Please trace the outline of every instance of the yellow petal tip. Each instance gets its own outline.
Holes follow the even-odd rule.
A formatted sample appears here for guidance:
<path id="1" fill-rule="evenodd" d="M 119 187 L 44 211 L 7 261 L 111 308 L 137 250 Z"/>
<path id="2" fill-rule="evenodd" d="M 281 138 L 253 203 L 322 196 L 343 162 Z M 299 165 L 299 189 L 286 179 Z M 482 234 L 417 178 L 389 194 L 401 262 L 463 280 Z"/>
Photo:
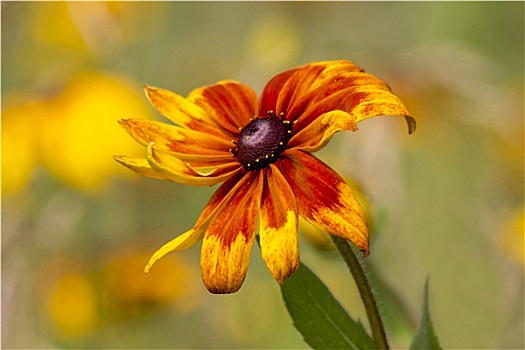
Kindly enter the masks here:
<path id="1" fill-rule="evenodd" d="M 120 126 L 124 128 L 125 128 L 126 125 L 125 124 L 127 123 L 128 119 L 123 118 L 121 119 L 120 119 L 117 121 Z"/>
<path id="2" fill-rule="evenodd" d="M 144 273 L 146 273 L 146 274 L 150 272 L 151 266 L 152 268 L 153 263 L 149 262 L 145 267 L 144 269 Z"/>

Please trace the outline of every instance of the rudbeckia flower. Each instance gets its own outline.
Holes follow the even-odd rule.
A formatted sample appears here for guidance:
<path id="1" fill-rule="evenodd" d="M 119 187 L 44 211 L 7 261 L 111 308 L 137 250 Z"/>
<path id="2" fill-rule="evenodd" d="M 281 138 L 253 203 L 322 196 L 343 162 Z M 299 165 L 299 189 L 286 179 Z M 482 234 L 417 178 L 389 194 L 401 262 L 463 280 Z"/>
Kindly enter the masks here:
<path id="1" fill-rule="evenodd" d="M 264 88 L 259 99 L 253 89 L 234 81 L 224 81 L 192 91 L 187 98 L 166 90 L 145 86 L 146 94 L 158 111 L 176 125 L 170 125 L 158 122 L 132 119 L 119 122 L 129 134 L 147 148 L 145 158 L 117 156 L 116 160 L 140 175 L 192 185 L 205 186 L 222 183 L 205 206 L 194 227 L 167 243 L 154 253 L 146 267 L 146 273 L 156 261 L 170 252 L 186 249 L 202 239 L 201 256 L 202 279 L 211 293 L 229 293 L 237 291 L 244 281 L 255 236 L 258 230 L 262 257 L 275 279 L 281 283 L 299 267 L 299 254 L 297 233 L 298 215 L 322 230 L 349 240 L 367 256 L 369 239 L 364 212 L 351 190 L 341 176 L 312 154 L 326 145 L 336 132 L 344 130 L 356 131 L 358 122 L 368 118 L 385 115 L 406 117 L 410 132 L 415 131 L 415 122 L 404 105 L 390 90 L 387 84 L 348 61 L 336 61 L 316 62 L 283 72 L 270 80 Z"/>

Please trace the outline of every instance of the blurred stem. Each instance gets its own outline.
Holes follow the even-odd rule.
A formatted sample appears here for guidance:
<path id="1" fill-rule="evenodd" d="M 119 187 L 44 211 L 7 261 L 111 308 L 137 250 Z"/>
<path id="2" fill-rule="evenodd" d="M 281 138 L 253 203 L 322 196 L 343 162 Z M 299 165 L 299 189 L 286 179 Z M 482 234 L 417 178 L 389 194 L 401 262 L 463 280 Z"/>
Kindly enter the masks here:
<path id="1" fill-rule="evenodd" d="M 346 240 L 340 237 L 330 235 L 338 250 L 345 261 L 356 283 L 365 306 L 374 341 L 377 349 L 387 349 L 389 348 L 381 318 L 372 292 L 362 265 Z"/>

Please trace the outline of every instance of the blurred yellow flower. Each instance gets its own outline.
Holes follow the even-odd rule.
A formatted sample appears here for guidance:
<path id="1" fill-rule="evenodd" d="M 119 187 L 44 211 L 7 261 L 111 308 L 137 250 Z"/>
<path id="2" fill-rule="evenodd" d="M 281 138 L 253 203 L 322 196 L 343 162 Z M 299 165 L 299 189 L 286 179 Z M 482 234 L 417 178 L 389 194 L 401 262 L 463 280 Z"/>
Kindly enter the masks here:
<path id="1" fill-rule="evenodd" d="M 34 4 L 35 8 L 31 15 L 33 15 L 32 28 L 36 39 L 42 42 L 66 47 L 72 50 L 87 54 L 87 46 L 71 15 L 69 2 L 44 2 L 46 3 Z"/>
<path id="2" fill-rule="evenodd" d="M 178 312 L 193 311 L 201 301 L 197 288 L 200 283 L 195 277 L 195 271 L 177 257 L 170 259 L 149 274 L 139 273 L 149 258 L 151 252 L 125 248 L 110 252 L 107 259 L 102 258 L 98 263 L 93 264 L 91 259 L 72 257 L 68 254 L 59 253 L 45 265 L 36 277 L 35 288 L 44 327 L 52 339 L 77 347 L 84 347 L 93 339 L 99 339 L 104 336 L 104 329 L 148 315 L 165 307 L 173 307 Z"/>
<path id="3" fill-rule="evenodd" d="M 123 149 L 138 154 L 140 148 L 121 133 L 116 121 L 122 117 L 132 115 L 142 118 L 151 119 L 151 111 L 132 82 L 112 74 L 89 72 L 74 77 L 66 87 L 52 98 L 26 97 L 8 98 L 2 112 L 2 171 L 3 179 L 2 190 L 3 194 L 19 189 L 26 185 L 32 171 L 36 165 L 43 164 L 49 171 L 66 184 L 85 190 L 90 190 L 102 185 L 108 177 L 117 173 L 124 174 L 111 160 L 110 155 Z"/>
<path id="4" fill-rule="evenodd" d="M 62 49 L 77 54 L 76 58 L 85 59 L 97 59 L 103 56 L 108 56 L 120 50 L 127 43 L 145 37 L 144 31 L 138 29 L 150 23 L 161 14 L 161 6 L 154 3 L 145 4 L 138 2 L 84 1 L 85 2 L 33 2 L 31 6 L 31 27 L 32 35 L 40 45 Z M 45 56 L 36 58 L 46 60 Z"/>
<path id="5" fill-rule="evenodd" d="M 137 154 L 140 149 L 123 136 L 115 122 L 120 116 L 139 115 L 151 120 L 151 112 L 143 100 L 142 96 L 132 88 L 133 84 L 120 77 L 99 73 L 86 73 L 75 78 L 54 101 L 54 115 L 40 123 L 40 144 L 43 162 L 50 171 L 60 179 L 66 183 L 79 188 L 88 190 L 101 185 L 106 178 L 120 171 L 116 169 L 108 156 L 117 149 L 128 149 Z"/>
<path id="6" fill-rule="evenodd" d="M 4 107 L 2 110 L 2 194 L 13 192 L 25 186 L 29 181 L 33 170 L 37 162 L 37 149 L 36 132 L 33 122 L 46 108 L 45 103 L 28 99 L 25 100 L 19 96 L 13 97 L 4 101 Z"/>
<path id="7" fill-rule="evenodd" d="M 78 272 L 72 272 L 62 276 L 57 280 L 52 288 L 47 304 L 47 309 L 52 321 L 54 330 L 60 338 L 68 340 L 76 339 L 86 335 L 94 330 L 98 324 L 98 303 L 95 289 L 88 275 Z"/>
<path id="8" fill-rule="evenodd" d="M 149 251 L 144 252 L 136 251 L 124 251 L 114 255 L 104 268 L 105 282 L 110 297 L 112 301 L 125 309 L 158 306 L 171 304 L 180 309 L 192 309 L 196 304 L 197 299 L 195 296 L 197 281 L 194 281 L 194 272 L 188 271 L 189 267 L 182 261 L 175 257 L 167 261 L 149 274 L 136 273 L 142 270 L 144 265 L 149 259 L 150 255 Z"/>
<path id="9" fill-rule="evenodd" d="M 525 264 L 524 251 L 525 220 L 525 214 L 524 207 L 521 207 L 506 223 L 499 241 L 500 245 L 509 258 L 520 264 Z"/>

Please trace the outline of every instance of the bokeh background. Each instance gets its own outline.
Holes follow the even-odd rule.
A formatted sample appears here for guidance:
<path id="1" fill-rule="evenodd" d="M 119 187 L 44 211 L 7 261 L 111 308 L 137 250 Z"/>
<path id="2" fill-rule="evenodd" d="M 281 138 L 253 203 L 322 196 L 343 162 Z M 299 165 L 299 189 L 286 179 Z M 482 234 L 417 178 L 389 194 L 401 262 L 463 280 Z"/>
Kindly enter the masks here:
<path id="1" fill-rule="evenodd" d="M 118 118 L 162 118 L 147 103 L 141 87 L 146 83 L 186 94 L 193 89 L 223 79 L 237 79 L 260 91 L 266 82 L 281 71 L 315 60 L 348 59 L 387 81 L 419 121 L 416 134 L 408 136 L 403 118 L 378 118 L 361 123 L 359 132 L 339 134 L 317 155 L 361 187 L 368 204 L 373 228 L 371 254 L 367 259 L 376 280 L 391 346 L 402 349 L 408 346 L 420 313 L 424 280 L 430 278 L 430 311 L 440 343 L 447 348 L 524 348 L 524 267 L 523 246 L 524 224 L 524 2 L 212 2 L 2 2 L 2 348 L 306 348 L 284 308 L 278 286 L 261 261 L 259 248 L 255 245 L 247 278 L 239 293 L 224 296 L 210 295 L 199 278 L 199 245 L 160 260 L 149 275 L 142 274 L 143 265 L 156 248 L 192 226 L 214 188 L 196 188 L 138 177 L 112 161 L 112 154 L 139 155 L 144 153 L 117 124 Z M 356 288 L 338 255 L 306 234 L 301 236 L 301 259 L 318 274 L 353 316 L 366 319 Z"/>

